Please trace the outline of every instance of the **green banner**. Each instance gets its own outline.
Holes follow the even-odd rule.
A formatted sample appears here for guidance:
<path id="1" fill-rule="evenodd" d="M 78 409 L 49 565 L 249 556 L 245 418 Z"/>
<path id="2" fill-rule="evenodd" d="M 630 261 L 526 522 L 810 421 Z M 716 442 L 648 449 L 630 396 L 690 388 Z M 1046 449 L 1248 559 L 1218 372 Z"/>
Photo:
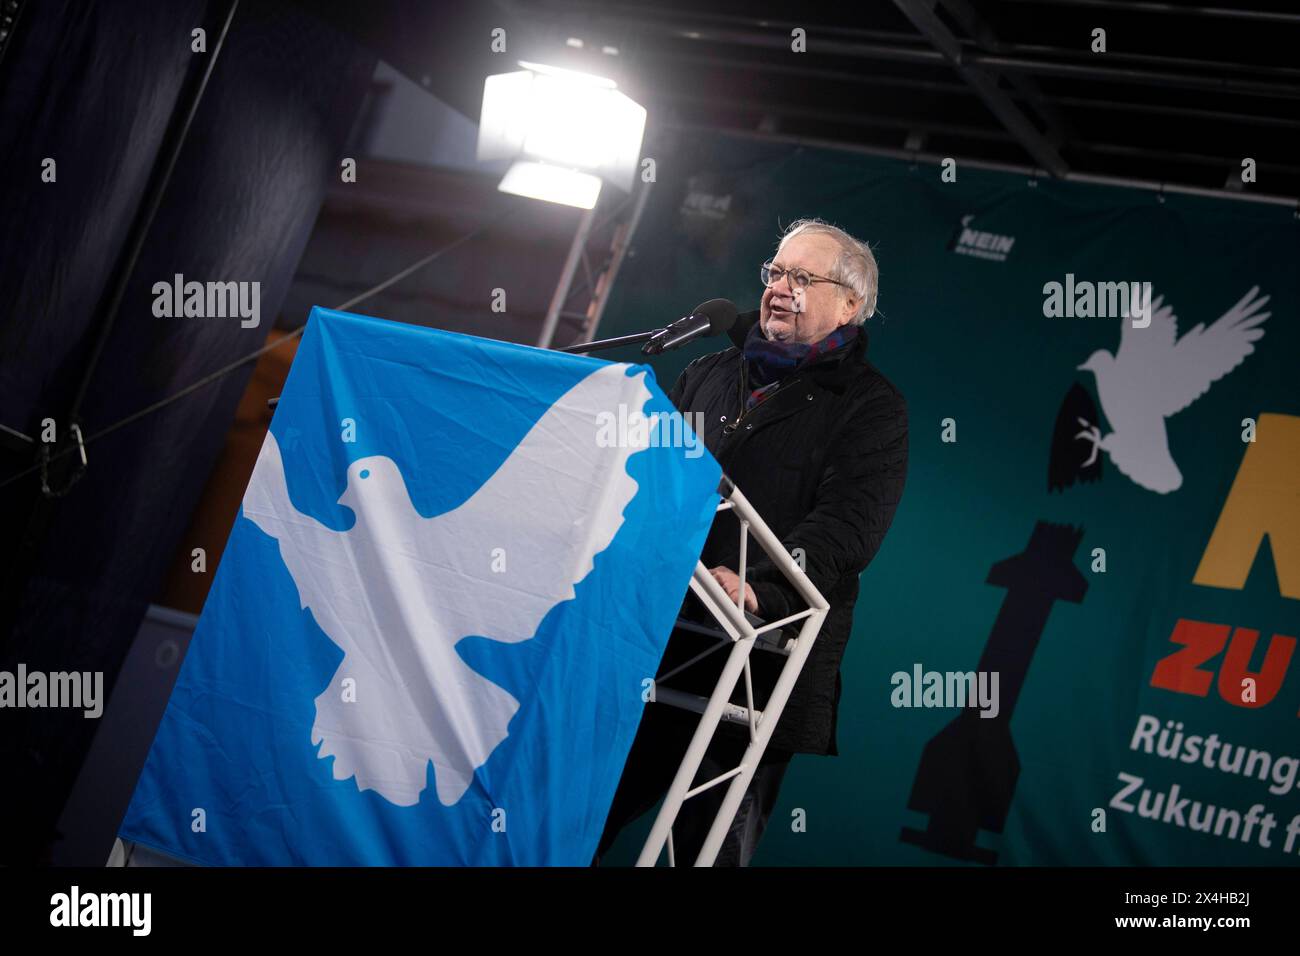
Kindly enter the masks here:
<path id="1" fill-rule="evenodd" d="M 881 267 L 879 309 L 868 325 L 871 358 L 909 401 L 911 452 L 905 495 L 888 537 L 866 573 L 843 669 L 837 757 L 796 756 L 755 863 L 898 865 L 1288 865 L 1300 860 L 1300 562 L 1300 334 L 1297 330 L 1300 223 L 1295 210 L 1281 206 L 1040 179 L 958 166 L 952 183 L 934 165 L 722 137 L 699 139 L 657 166 L 659 178 L 599 331 L 605 337 L 663 324 L 709 297 L 729 297 L 744 311 L 759 306 L 759 268 L 791 220 L 818 216 L 871 243 Z M 665 389 L 693 356 L 722 347 L 715 338 L 655 364 Z M 646 817 L 619 842 L 627 857 L 650 823 Z"/>

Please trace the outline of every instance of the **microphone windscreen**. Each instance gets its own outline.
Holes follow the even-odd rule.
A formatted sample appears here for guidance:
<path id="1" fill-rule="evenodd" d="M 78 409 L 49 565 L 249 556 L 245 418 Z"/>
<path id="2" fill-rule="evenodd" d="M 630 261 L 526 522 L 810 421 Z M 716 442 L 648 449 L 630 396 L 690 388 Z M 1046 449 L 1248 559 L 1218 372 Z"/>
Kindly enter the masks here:
<path id="1" fill-rule="evenodd" d="M 756 309 L 739 315 L 727 334 L 736 347 L 743 348 L 751 328 L 760 320 L 760 310 Z"/>
<path id="2" fill-rule="evenodd" d="M 702 303 L 693 310 L 693 314 L 707 317 L 709 321 L 709 335 L 716 335 L 729 331 L 735 323 L 738 312 L 737 306 L 729 300 L 721 298 L 715 298 Z"/>

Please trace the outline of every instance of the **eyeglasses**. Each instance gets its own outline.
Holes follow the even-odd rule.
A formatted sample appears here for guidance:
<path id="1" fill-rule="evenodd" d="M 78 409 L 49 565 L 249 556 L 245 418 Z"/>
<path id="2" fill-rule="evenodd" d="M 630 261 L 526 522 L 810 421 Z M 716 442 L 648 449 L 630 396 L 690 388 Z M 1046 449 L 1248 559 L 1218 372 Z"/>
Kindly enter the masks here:
<path id="1" fill-rule="evenodd" d="M 801 290 L 805 290 L 817 282 L 827 282 L 849 288 L 846 283 L 827 277 L 819 276 L 801 268 L 796 268 L 787 270 L 775 265 L 770 259 L 761 266 L 760 275 L 763 285 L 768 286 L 785 278 L 788 286 L 793 291 L 796 287 Z"/>

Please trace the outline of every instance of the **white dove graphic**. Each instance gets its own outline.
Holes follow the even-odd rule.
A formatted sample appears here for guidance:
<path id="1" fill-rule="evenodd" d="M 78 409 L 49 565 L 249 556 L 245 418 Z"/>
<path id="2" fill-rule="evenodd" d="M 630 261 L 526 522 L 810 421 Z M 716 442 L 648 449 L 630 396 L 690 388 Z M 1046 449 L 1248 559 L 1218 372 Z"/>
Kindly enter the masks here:
<path id="1" fill-rule="evenodd" d="M 1112 431 L 1103 437 L 1098 426 L 1079 418 L 1084 430 L 1077 435 L 1094 443 L 1085 467 L 1095 461 L 1099 449 L 1107 452 L 1114 466 L 1140 486 L 1162 494 L 1179 489 L 1183 478 L 1168 448 L 1165 419 L 1184 409 L 1255 350 L 1252 344 L 1265 334 L 1260 326 L 1272 313 L 1260 312 L 1270 297 L 1257 298 L 1257 285 L 1208 328 L 1199 323 L 1179 339 L 1174 311 L 1159 297 L 1151 304 L 1152 316 L 1148 326 L 1135 328 L 1127 318 L 1122 322 L 1120 346 L 1116 355 L 1098 349 L 1078 369 L 1093 372 L 1101 405 Z"/>
<path id="2" fill-rule="evenodd" d="M 317 698 L 312 738 L 321 759 L 334 756 L 334 779 L 354 777 L 359 790 L 373 789 L 394 805 L 417 805 L 432 760 L 438 799 L 450 807 L 466 793 L 474 773 L 505 738 L 519 702 L 508 692 L 470 668 L 454 649 L 469 634 L 511 644 L 532 638 L 544 616 L 557 604 L 570 598 L 623 523 L 623 510 L 637 493 L 637 482 L 626 474 L 626 460 L 641 447 L 601 447 L 596 440 L 597 413 L 620 401 L 639 412 L 650 395 L 642 373 L 628 377 L 625 365 L 610 364 L 596 370 L 570 389 L 544 413 L 495 473 L 465 503 L 435 518 L 423 518 L 413 507 L 401 473 L 392 459 L 378 455 L 352 462 L 340 502 L 357 516 L 352 529 L 338 533 L 299 511 L 290 503 L 279 445 L 268 431 L 243 501 L 243 515 L 276 540 L 303 606 L 345 655 L 330 683 Z M 504 549 L 505 572 L 493 571 L 495 548 Z M 345 700 L 343 680 L 352 678 L 355 700 Z"/>

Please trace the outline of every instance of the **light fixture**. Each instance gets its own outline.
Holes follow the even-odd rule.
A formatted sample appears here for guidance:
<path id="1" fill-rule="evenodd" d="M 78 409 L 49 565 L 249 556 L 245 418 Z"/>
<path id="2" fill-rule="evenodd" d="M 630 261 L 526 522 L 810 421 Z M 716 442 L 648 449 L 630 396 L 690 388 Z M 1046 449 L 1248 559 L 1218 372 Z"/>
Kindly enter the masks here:
<path id="1" fill-rule="evenodd" d="M 646 121 L 646 110 L 622 93 L 611 79 L 521 60 L 521 71 L 490 76 L 486 78 L 477 149 L 479 161 L 514 160 L 499 190 L 588 209 L 594 207 L 603 181 L 626 192 L 632 189 Z"/>
<path id="2" fill-rule="evenodd" d="M 594 209 L 601 187 L 601 178 L 587 173 L 539 162 L 515 161 L 507 172 L 498 187 L 503 192 L 570 205 L 584 209 Z"/>

